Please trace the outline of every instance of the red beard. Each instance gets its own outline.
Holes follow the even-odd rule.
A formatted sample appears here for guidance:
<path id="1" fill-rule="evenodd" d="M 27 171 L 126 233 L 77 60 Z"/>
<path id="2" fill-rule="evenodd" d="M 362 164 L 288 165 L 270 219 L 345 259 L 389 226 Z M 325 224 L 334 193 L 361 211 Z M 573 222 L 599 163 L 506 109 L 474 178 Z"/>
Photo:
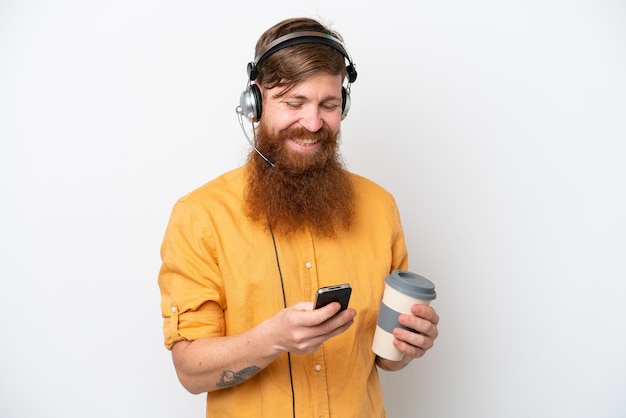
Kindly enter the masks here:
<path id="1" fill-rule="evenodd" d="M 339 134 L 333 134 L 325 125 L 320 131 L 313 133 L 303 129 L 288 129 L 272 135 L 261 122 L 257 128 L 256 139 L 259 150 L 274 163 L 275 167 L 271 166 L 254 152 L 250 154 L 248 162 L 249 176 L 244 199 L 245 210 L 250 219 L 268 224 L 278 234 L 290 235 L 308 229 L 313 233 L 328 237 L 333 237 L 338 229 L 348 229 L 354 216 L 353 203 L 354 194 L 352 181 L 338 154 Z M 295 138 L 320 140 L 318 149 L 310 153 L 299 153 L 289 149 L 286 145 L 287 138 Z"/>

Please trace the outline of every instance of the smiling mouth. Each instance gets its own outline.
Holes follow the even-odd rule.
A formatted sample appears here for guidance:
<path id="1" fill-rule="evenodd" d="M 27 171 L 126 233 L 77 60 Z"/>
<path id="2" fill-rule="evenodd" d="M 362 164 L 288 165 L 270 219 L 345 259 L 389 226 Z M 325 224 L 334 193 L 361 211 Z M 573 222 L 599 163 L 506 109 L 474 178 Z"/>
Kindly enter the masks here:
<path id="1" fill-rule="evenodd" d="M 306 139 L 296 138 L 292 138 L 292 141 L 301 146 L 311 146 L 315 144 L 320 141 L 317 139 Z"/>

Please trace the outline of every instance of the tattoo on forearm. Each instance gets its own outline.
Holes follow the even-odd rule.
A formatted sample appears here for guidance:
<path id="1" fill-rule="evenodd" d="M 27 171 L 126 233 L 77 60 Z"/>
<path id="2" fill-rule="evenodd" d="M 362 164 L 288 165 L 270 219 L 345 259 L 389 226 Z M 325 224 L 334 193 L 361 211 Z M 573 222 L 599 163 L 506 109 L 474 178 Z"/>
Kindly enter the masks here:
<path id="1" fill-rule="evenodd" d="M 226 370 L 222 373 L 221 377 L 216 386 L 219 388 L 225 388 L 237 385 L 247 380 L 258 373 L 261 369 L 256 366 L 249 366 L 237 372 L 230 370 Z"/>

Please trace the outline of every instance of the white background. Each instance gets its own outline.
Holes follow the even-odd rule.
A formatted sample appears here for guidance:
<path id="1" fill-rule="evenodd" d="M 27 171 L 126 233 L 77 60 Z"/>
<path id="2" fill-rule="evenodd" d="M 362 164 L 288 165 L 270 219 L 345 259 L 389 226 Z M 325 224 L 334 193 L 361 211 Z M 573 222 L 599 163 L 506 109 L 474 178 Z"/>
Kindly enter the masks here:
<path id="1" fill-rule="evenodd" d="M 433 351 L 401 372 L 383 374 L 389 417 L 626 417 L 626 306 L 626 142 L 626 5 L 619 1 L 359 1 L 155 1 L 1 0 L 0 7 L 0 417 L 202 417 L 205 397 L 188 395 L 176 380 L 169 353 L 162 345 L 157 277 L 160 243 L 172 205 L 179 196 L 243 162 L 248 148 L 233 112 L 246 82 L 245 68 L 259 34 L 279 20 L 294 16 L 320 17 L 342 33 L 360 74 L 352 90 L 352 111 L 343 124 L 343 153 L 349 168 L 380 183 L 397 197 L 411 253 L 410 269 L 436 282 L 441 334 Z"/>

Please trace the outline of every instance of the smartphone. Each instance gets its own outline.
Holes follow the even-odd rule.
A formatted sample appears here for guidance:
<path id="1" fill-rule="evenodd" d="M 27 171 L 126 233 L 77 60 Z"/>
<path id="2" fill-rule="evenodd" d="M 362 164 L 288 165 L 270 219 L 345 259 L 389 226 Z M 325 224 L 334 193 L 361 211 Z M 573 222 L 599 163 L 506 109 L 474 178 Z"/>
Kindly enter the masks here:
<path id="1" fill-rule="evenodd" d="M 319 288 L 316 293 L 315 310 L 322 307 L 332 302 L 339 302 L 341 306 L 340 312 L 347 309 L 352 290 L 351 286 L 348 282 L 343 284 Z"/>

